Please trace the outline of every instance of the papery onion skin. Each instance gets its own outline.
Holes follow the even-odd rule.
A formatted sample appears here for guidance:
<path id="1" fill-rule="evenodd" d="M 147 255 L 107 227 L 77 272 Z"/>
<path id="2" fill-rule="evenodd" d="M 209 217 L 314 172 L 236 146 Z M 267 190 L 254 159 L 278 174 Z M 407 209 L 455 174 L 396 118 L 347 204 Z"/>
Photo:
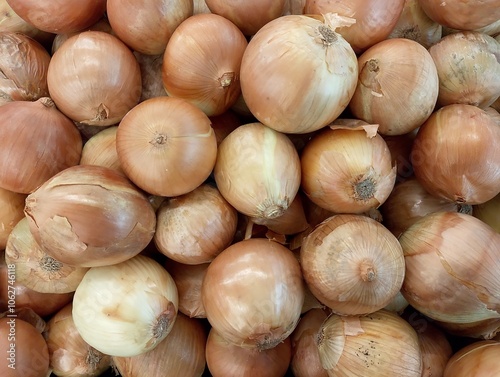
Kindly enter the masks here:
<path id="1" fill-rule="evenodd" d="M 419 129 L 412 148 L 411 158 L 415 176 L 422 186 L 431 194 L 437 197 L 460 203 L 472 204 L 479 204 L 488 201 L 500 192 L 500 188 L 498 184 L 500 177 L 500 129 L 486 112 L 472 105 L 458 104 L 453 104 L 441 108 L 432 114 L 426 122 Z"/>
<path id="2" fill-rule="evenodd" d="M 269 22 L 251 39 L 244 53 L 240 72 L 242 93 L 247 106 L 253 115 L 263 124 L 278 131 L 286 133 L 308 133 L 319 129 L 327 125 L 339 116 L 346 108 L 354 92 L 357 82 L 357 58 L 352 48 L 341 35 L 334 31 L 335 26 L 347 20 L 329 19 L 318 16 L 321 20 L 303 15 L 288 15 Z M 290 85 L 294 87 L 292 92 Z"/>
<path id="3" fill-rule="evenodd" d="M 205 352 L 207 337 L 207 333 L 201 321 L 193 318 L 189 318 L 181 313 L 179 313 L 173 326 L 168 336 L 163 340 L 152 350 L 141 355 L 127 358 L 119 357 L 113 357 L 113 362 L 122 377 L 162 376 L 163 377 L 202 377 L 206 366 Z"/>
<path id="4" fill-rule="evenodd" d="M 458 32 L 444 37 L 429 48 L 429 52 L 433 59 L 436 66 L 439 78 L 439 93 L 437 102 L 440 107 L 456 103 L 462 103 L 485 108 L 491 105 L 500 95 L 500 44 L 493 37 L 477 32 Z"/>
<path id="5" fill-rule="evenodd" d="M 417 42 L 409 39 L 401 38 L 395 38 L 382 41 L 369 48 L 358 59 L 359 73 L 357 87 L 349 104 L 349 108 L 354 116 L 371 124 L 379 124 L 379 133 L 383 135 L 400 135 L 408 133 L 421 126 L 433 112 L 437 101 L 439 90 L 439 79 L 435 64 L 427 49 Z M 413 64 L 408 64 L 409 60 Z"/>
<path id="6" fill-rule="evenodd" d="M 91 268 L 84 277 L 74 294 L 72 314 L 75 326 L 82 337 L 88 344 L 103 353 L 111 356 L 128 357 L 140 355 L 155 348 L 171 331 L 176 319 L 178 308 L 178 294 L 175 283 L 170 275 L 159 263 L 148 257 L 142 255 L 138 255 L 123 262 L 114 265 Z"/>
<path id="7" fill-rule="evenodd" d="M 492 337 L 500 328 L 499 283 L 497 277 L 500 264 L 498 253 L 500 242 L 500 235 L 483 222 L 470 215 L 452 212 L 437 212 L 427 215 L 415 223 L 403 233 L 399 239 L 404 251 L 406 270 L 402 293 L 412 307 L 428 317 L 444 324 L 469 326 L 473 329 L 482 323 L 492 322 L 488 327 L 493 327 L 482 333 L 479 331 L 472 335 L 485 338 Z"/>
<path id="8" fill-rule="evenodd" d="M 116 135 L 117 151 L 119 160 L 123 170 L 132 182 L 150 194 L 168 197 L 173 197 L 186 194 L 198 187 L 209 177 L 215 164 L 217 155 L 217 145 L 216 138 L 209 119 L 199 108 L 182 99 L 164 96 L 152 98 L 141 103 L 132 109 L 121 121 Z"/>
<path id="9" fill-rule="evenodd" d="M 27 197 L 24 211 L 29 220 L 31 232 L 39 245 L 47 254 L 64 263 L 84 267 L 100 266 L 122 262 L 140 253 L 152 239 L 156 224 L 156 217 L 153 209 L 145 196 L 123 175 L 109 168 L 91 165 L 77 165 L 61 172 L 47 181 L 34 192 Z"/>
<path id="10" fill-rule="evenodd" d="M 54 54 L 51 59 L 48 70 L 47 79 L 50 95 L 60 110 L 74 121 L 90 125 L 105 126 L 113 125 L 119 122 L 127 112 L 139 102 L 142 88 L 140 67 L 132 52 L 127 46 L 116 37 L 103 31 L 85 31 L 69 38 Z"/>
<path id="11" fill-rule="evenodd" d="M 54 175 L 67 168 L 77 165 L 80 161 L 82 146 L 82 139 L 77 129 L 71 121 L 59 111 L 50 98 L 43 97 L 34 102 L 28 101 L 16 101 L 10 102 L 0 107 L 0 187 L 15 192 L 29 194 Z"/>
<path id="12" fill-rule="evenodd" d="M 445 377 L 497 376 L 500 372 L 500 341 L 484 340 L 474 342 L 458 350 L 450 359 L 447 364 L 442 377 Z"/>
<path id="13" fill-rule="evenodd" d="M 226 341 L 212 328 L 209 332 L 206 349 L 207 366 L 211 376 L 216 377 L 236 376 L 245 377 L 280 377 L 285 376 L 291 359 L 291 345 L 290 338 L 288 337 L 271 349 L 263 350 L 244 348 L 230 343 Z"/>
<path id="14" fill-rule="evenodd" d="M 47 1 L 25 0 L 7 0 L 7 2 L 20 17 L 40 30 L 56 34 L 74 32 L 81 30 L 97 22 L 104 14 L 106 10 L 106 0 L 81 0 Z"/>
<path id="15" fill-rule="evenodd" d="M 245 215 L 255 218 L 268 219 L 277 218 L 286 211 L 299 191 L 301 167 L 298 153 L 290 140 L 283 134 L 265 126 L 261 123 L 255 122 L 240 126 L 233 131 L 219 144 L 217 159 L 214 169 L 214 176 L 218 189 L 223 196 L 236 210 Z"/>
<path id="16" fill-rule="evenodd" d="M 124 174 L 119 161 L 116 149 L 116 135 L 118 126 L 112 126 L 98 132 L 98 133 L 90 137 L 85 143 L 83 147 L 80 162 L 81 165 L 94 165 L 106 167 L 117 171 Z"/>
<path id="17" fill-rule="evenodd" d="M 202 287 L 202 298 L 209 323 L 226 341 L 239 346 L 264 350 L 274 347 L 291 334 L 298 323 L 304 299 L 304 288 L 299 263 L 291 251 L 279 243 L 260 238 L 254 238 L 235 243 L 218 255 L 209 265 Z"/>
<path id="18" fill-rule="evenodd" d="M 402 249 L 397 239 L 382 225 L 376 221 L 365 216 L 357 215 L 341 214 L 332 216 L 319 225 L 304 239 L 300 252 L 300 261 L 304 279 L 314 296 L 334 312 L 341 315 L 354 315 L 369 314 L 385 307 L 401 289 L 405 273 L 404 257 Z"/>
<path id="19" fill-rule="evenodd" d="M 10 233 L 17 223 L 19 221 L 25 216 L 23 211 L 27 194 L 21 194 L 0 188 L 0 250 L 4 250 Z"/>

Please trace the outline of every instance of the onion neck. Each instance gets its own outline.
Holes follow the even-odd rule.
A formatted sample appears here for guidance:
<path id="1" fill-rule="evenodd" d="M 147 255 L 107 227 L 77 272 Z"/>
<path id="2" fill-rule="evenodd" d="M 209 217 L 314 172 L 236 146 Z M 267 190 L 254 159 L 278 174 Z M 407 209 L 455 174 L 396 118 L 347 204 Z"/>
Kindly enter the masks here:
<path id="1" fill-rule="evenodd" d="M 160 341 L 168 334 L 172 324 L 175 320 L 177 311 L 173 303 L 169 302 L 166 309 L 157 317 L 156 321 L 152 327 L 152 337 L 150 341 L 154 344 L 158 343 Z"/>
<path id="2" fill-rule="evenodd" d="M 48 272 L 56 272 L 60 270 L 62 268 L 63 264 L 55 259 L 49 256 L 45 256 L 40 260 L 39 264 L 42 270 Z"/>
<path id="3" fill-rule="evenodd" d="M 361 279 L 365 282 L 371 282 L 375 280 L 377 275 L 372 262 L 366 260 L 361 262 L 360 267 L 360 275 Z"/>
<path id="4" fill-rule="evenodd" d="M 354 196 L 356 200 L 360 200 L 364 201 L 372 199 L 374 197 L 376 190 L 376 184 L 372 178 L 370 177 L 360 180 L 354 184 Z"/>

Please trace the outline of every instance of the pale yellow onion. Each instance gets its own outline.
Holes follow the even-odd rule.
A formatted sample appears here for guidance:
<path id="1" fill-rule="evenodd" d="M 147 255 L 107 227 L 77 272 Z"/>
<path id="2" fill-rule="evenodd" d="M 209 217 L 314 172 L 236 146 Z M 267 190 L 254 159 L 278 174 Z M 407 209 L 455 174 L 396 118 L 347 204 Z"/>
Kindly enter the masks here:
<path id="1" fill-rule="evenodd" d="M 87 344 L 80 335 L 74 324 L 72 316 L 72 303 L 69 303 L 55 314 L 50 319 L 44 332 L 44 336 L 47 342 L 50 360 L 50 367 L 56 376 L 65 377 L 96 377 L 101 375 L 111 367 L 111 357 L 100 352 Z"/>
<path id="2" fill-rule="evenodd" d="M 7 242 L 8 237 L 12 230 L 16 225 L 24 216 L 23 208 L 24 210 L 25 200 L 27 195 L 14 192 L 0 188 L 0 250 L 4 250 Z"/>
<path id="3" fill-rule="evenodd" d="M 141 73 L 142 85 L 141 97 L 139 103 L 151 98 L 162 96 L 166 96 L 167 94 L 163 86 L 162 79 L 162 75 L 163 53 L 158 55 L 150 55 L 144 54 L 134 51 L 134 55 L 139 63 Z"/>
<path id="4" fill-rule="evenodd" d="M 346 108 L 354 92 L 357 81 L 357 60 L 354 51 L 344 38 L 335 31 L 339 25 L 352 24 L 353 20 L 329 14 L 322 16 L 311 17 L 304 15 L 289 15 L 280 17 L 266 24 L 250 41 L 243 56 L 241 68 L 241 89 L 246 104 L 253 115 L 262 123 L 278 131 L 289 133 L 305 133 L 317 130 L 327 125 L 339 116 Z"/>
<path id="5" fill-rule="evenodd" d="M 440 328 L 428 321 L 421 327 L 415 326 L 410 322 L 416 331 L 419 339 L 423 365 L 422 372 L 422 377 L 442 377 L 445 367 L 453 353 L 452 347 L 446 333 Z"/>
<path id="6" fill-rule="evenodd" d="M 174 325 L 178 309 L 178 292 L 172 277 L 158 262 L 146 256 L 138 255 L 123 262 L 111 266 L 93 267 L 86 274 L 74 294 L 72 314 L 75 325 L 82 338 L 90 345 L 102 353 L 113 356 L 128 357 L 142 354 L 155 348 L 169 333 Z"/>
<path id="7" fill-rule="evenodd" d="M 383 309 L 385 309 L 389 311 L 394 312 L 401 315 L 409 305 L 408 301 L 404 298 L 404 297 L 400 290 L 394 297 Z"/>
<path id="8" fill-rule="evenodd" d="M 500 341 L 484 340 L 474 342 L 461 348 L 455 352 L 448 362 L 444 371 L 443 377 L 479 377 L 496 376 L 500 374 Z"/>
<path id="9" fill-rule="evenodd" d="M 300 183 L 300 161 L 298 153 L 290 140 L 283 134 L 257 122 L 239 126 L 224 139 L 219 146 L 217 159 L 214 170 L 214 176 L 218 189 L 225 199 L 237 210 L 243 214 L 255 218 L 271 219 L 278 217 L 284 213 L 291 204 L 299 189 Z"/>
<path id="10" fill-rule="evenodd" d="M 392 301 L 401 288 L 405 274 L 404 255 L 397 238 L 378 222 L 368 217 L 359 215 L 342 214 L 332 216 L 319 225 L 304 239 L 300 252 L 300 260 L 304 279 L 314 295 L 321 302 L 331 309 L 334 313 L 345 315 L 369 314 L 383 308 Z"/>
<path id="11" fill-rule="evenodd" d="M 364 316 L 341 316 L 333 314 L 324 322 L 319 331 L 318 344 L 320 358 L 323 368 L 328 370 L 329 376 L 344 377 L 387 376 L 414 377 L 421 377 L 422 369 L 422 357 L 417 334 L 410 324 L 396 314 L 385 310 L 380 310 L 374 313 Z"/>
<path id="12" fill-rule="evenodd" d="M 495 197 L 484 203 L 473 206 L 473 216 L 481 220 L 490 226 L 498 233 L 500 233 L 500 194 L 495 196 Z"/>
<path id="13" fill-rule="evenodd" d="M 203 322 L 197 319 L 189 318 L 181 313 L 179 313 L 173 326 L 168 336 L 159 343 L 154 349 L 143 354 L 131 357 L 113 357 L 113 364 L 122 377 L 151 377 L 155 376 L 168 377 L 202 377 L 206 366 L 205 352 L 207 337 L 207 331 L 204 326 Z"/>
<path id="14" fill-rule="evenodd" d="M 19 221 L 10 234 L 7 243 L 5 250 L 5 255 L 6 263 L 15 265 L 16 273 L 16 281 L 33 290 L 44 293 L 65 293 L 74 292 L 88 269 L 84 267 L 77 267 L 66 264 L 59 261 L 46 254 L 37 243 L 30 231 L 28 218 L 25 217 Z"/>
<path id="15" fill-rule="evenodd" d="M 111 126 L 97 133 L 89 138 L 85 143 L 83 147 L 80 162 L 81 165 L 96 165 L 106 167 L 117 171 L 123 173 L 121 168 L 116 149 L 116 140 L 117 126 Z"/>
<path id="16" fill-rule="evenodd" d="M 406 273 L 402 289 L 402 293 L 412 307 L 433 320 L 442 322 L 442 326 L 464 326 L 463 335 L 470 326 L 467 332 L 475 337 L 492 337 L 500 328 L 500 281 L 497 273 L 500 266 L 498 255 L 500 244 L 500 235 L 487 225 L 473 216 L 454 212 L 436 212 L 423 217 L 404 232 L 399 239 L 405 256 Z M 480 324 L 485 324 L 486 328 L 482 329 Z"/>
<path id="17" fill-rule="evenodd" d="M 400 135 L 408 133 L 421 126 L 433 111 L 438 97 L 439 87 L 438 73 L 433 60 L 427 49 L 417 42 L 409 39 L 401 38 L 393 38 L 379 42 L 364 52 L 358 59 L 359 72 L 357 88 L 349 104 L 349 108 L 354 116 L 371 124 L 379 124 L 379 133 L 386 135 Z"/>

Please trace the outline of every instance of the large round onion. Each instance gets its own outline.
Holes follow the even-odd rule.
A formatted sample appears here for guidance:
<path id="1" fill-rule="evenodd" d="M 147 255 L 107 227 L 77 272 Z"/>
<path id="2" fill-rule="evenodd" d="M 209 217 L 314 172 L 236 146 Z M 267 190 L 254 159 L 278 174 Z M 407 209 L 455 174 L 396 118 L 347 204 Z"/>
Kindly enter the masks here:
<path id="1" fill-rule="evenodd" d="M 139 102 L 142 88 L 140 67 L 136 59 L 127 46 L 116 37 L 103 31 L 86 31 L 68 38 L 53 55 L 49 65 L 47 78 L 50 95 L 60 110 L 74 121 L 90 125 L 104 126 L 117 124 L 127 112 Z"/>
<path id="2" fill-rule="evenodd" d="M 496 376 L 500 374 L 500 342 L 489 340 L 483 340 L 474 342 L 458 350 L 449 360 L 443 372 L 443 377 L 479 377 Z"/>
<path id="3" fill-rule="evenodd" d="M 353 49 L 335 29 L 347 21 L 329 15 L 313 17 L 302 15 L 287 15 L 269 22 L 251 39 L 243 56 L 241 71 L 241 88 L 245 102 L 252 114 L 263 124 L 278 131 L 289 133 L 305 133 L 320 129 L 330 123 L 342 113 L 347 106 L 355 90 L 357 77 L 357 60 Z"/>

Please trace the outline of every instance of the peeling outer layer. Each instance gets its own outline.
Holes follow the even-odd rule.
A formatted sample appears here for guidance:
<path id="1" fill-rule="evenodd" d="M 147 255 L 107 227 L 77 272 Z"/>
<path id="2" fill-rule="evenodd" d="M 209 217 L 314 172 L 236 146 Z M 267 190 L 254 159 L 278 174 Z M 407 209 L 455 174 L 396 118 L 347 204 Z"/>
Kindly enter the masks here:
<path id="1" fill-rule="evenodd" d="M 152 239 L 156 223 L 155 213 L 147 198 L 124 176 L 109 168 L 90 165 L 78 165 L 63 171 L 47 181 L 27 198 L 24 212 L 28 219 L 31 232 L 39 245 L 48 255 L 64 263 L 76 266 L 89 267 L 108 265 L 126 260 L 142 251 Z"/>

